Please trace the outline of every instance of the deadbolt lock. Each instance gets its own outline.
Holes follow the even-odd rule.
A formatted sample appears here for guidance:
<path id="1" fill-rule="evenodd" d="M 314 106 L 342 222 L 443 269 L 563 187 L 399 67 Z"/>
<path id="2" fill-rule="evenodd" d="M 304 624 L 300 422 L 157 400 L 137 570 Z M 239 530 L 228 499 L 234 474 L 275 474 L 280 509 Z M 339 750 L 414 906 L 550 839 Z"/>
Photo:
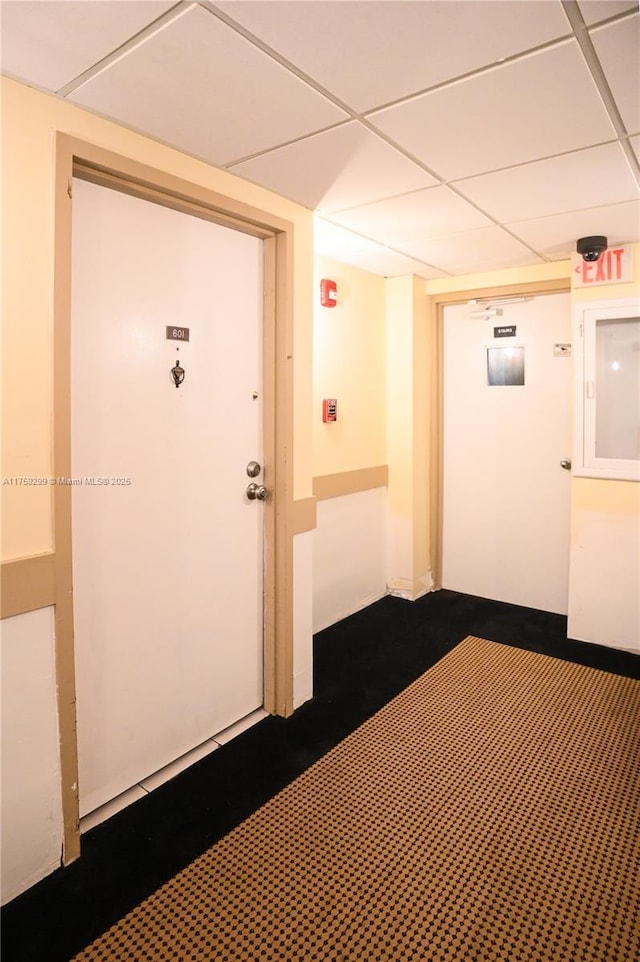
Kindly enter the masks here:
<path id="1" fill-rule="evenodd" d="M 246 470 L 249 477 L 253 478 L 257 477 L 260 473 L 261 469 L 261 465 L 255 461 L 250 461 L 247 465 Z"/>

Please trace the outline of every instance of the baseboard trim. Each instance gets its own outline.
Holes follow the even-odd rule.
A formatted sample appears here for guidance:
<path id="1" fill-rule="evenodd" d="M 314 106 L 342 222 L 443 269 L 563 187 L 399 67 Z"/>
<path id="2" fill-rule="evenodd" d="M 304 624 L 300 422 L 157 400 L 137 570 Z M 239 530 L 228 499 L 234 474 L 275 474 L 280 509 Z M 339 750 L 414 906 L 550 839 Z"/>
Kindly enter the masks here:
<path id="1" fill-rule="evenodd" d="M 356 605 L 350 607 L 332 618 L 332 620 L 326 624 L 321 626 L 314 626 L 313 631 L 314 635 L 319 632 L 331 627 L 344 619 L 365 609 L 386 596 L 389 592 L 386 590 L 380 593 L 377 593 L 363 600 Z"/>
<path id="2" fill-rule="evenodd" d="M 393 597 L 399 598 L 404 600 L 415 601 L 429 593 L 431 593 L 434 589 L 430 576 L 424 576 L 426 577 L 412 582 L 404 579 L 394 579 L 390 580 L 387 586 L 387 593 Z"/>

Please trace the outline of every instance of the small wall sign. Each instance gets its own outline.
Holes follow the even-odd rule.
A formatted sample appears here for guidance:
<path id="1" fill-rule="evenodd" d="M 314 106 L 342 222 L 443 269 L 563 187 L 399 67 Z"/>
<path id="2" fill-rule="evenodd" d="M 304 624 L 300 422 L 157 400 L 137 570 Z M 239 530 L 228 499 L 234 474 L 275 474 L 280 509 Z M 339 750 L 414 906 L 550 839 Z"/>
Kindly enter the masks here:
<path id="1" fill-rule="evenodd" d="M 506 326 L 494 327 L 494 338 L 507 337 L 512 337 L 516 336 L 516 325 Z"/>
<path id="2" fill-rule="evenodd" d="M 172 326 L 166 326 L 166 338 L 171 340 L 184 341 L 189 341 L 189 328 Z"/>
<path id="3" fill-rule="evenodd" d="M 554 346 L 554 353 L 553 351 L 555 357 L 560 357 L 562 356 L 571 357 L 572 351 L 572 345 L 569 343 L 555 343 Z"/>

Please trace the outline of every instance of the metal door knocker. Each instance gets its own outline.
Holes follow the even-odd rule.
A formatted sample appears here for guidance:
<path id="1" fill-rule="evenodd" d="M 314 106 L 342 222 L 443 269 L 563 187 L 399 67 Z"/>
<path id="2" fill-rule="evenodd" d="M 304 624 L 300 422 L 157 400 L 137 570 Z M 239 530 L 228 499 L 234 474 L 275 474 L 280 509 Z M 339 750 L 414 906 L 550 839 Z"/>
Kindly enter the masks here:
<path id="1" fill-rule="evenodd" d="M 178 360 L 173 368 L 171 368 L 171 374 L 173 378 L 176 388 L 178 388 L 183 381 L 185 376 L 185 370 L 180 365 Z"/>

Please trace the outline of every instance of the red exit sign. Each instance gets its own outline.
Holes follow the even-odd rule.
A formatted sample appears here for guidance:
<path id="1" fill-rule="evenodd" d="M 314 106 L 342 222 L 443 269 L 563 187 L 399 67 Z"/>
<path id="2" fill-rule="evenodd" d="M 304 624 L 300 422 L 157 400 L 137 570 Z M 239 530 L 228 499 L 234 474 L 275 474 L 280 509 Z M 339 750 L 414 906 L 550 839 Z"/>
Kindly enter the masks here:
<path id="1" fill-rule="evenodd" d="M 608 249 L 601 254 L 597 261 L 590 262 L 584 261 L 579 254 L 573 254 L 573 287 L 587 287 L 624 282 L 631 282 L 633 278 L 633 248 L 626 246 L 615 246 Z"/>

